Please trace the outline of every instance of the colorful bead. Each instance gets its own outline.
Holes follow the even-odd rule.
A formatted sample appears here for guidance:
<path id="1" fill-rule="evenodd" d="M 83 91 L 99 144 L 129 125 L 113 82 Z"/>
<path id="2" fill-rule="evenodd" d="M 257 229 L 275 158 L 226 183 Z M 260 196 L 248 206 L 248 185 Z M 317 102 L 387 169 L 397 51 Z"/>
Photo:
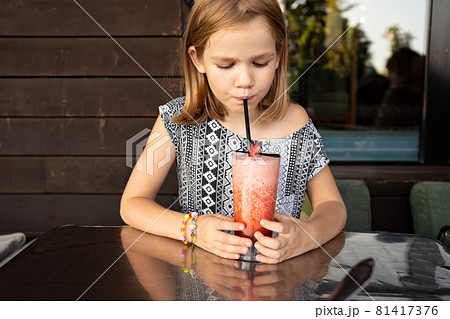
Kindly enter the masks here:
<path id="1" fill-rule="evenodd" d="M 198 215 L 196 212 L 194 212 L 191 214 L 192 218 L 192 222 L 190 226 L 189 226 L 191 229 L 191 243 L 193 243 L 195 236 L 195 232 L 196 226 L 195 221 Z"/>
<path id="2" fill-rule="evenodd" d="M 193 278 L 197 277 L 195 267 L 195 262 L 193 258 L 193 253 L 194 247 L 193 249 L 192 247 L 191 256 L 191 268 L 189 269 L 186 265 L 185 259 L 187 251 L 189 247 L 189 245 L 187 244 L 185 244 L 182 249 L 181 253 L 180 254 L 180 259 L 181 267 L 184 273 L 189 273 Z M 196 246 L 192 244 L 193 247 Z"/>
<path id="3" fill-rule="evenodd" d="M 188 241 L 185 235 L 186 235 L 186 226 L 187 222 L 191 216 L 191 213 L 186 213 L 188 214 L 185 214 L 183 219 L 182 224 L 180 231 L 180 240 L 185 244 L 189 243 L 188 242 Z"/>

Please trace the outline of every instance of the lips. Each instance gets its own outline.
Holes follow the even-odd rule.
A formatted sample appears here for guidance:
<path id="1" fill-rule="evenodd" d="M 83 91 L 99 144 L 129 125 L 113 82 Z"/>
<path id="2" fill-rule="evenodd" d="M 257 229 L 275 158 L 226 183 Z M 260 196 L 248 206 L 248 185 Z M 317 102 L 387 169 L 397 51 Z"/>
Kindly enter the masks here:
<path id="1" fill-rule="evenodd" d="M 243 96 L 239 97 L 235 97 L 236 100 L 242 103 L 243 103 L 243 100 L 246 99 L 247 99 L 248 103 L 249 102 L 255 97 L 253 96 Z"/>

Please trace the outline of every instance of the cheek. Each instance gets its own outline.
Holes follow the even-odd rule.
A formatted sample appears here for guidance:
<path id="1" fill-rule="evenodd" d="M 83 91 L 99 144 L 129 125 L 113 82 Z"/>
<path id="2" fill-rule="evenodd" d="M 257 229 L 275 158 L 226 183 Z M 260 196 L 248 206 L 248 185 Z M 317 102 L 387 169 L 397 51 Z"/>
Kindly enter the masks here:
<path id="1" fill-rule="evenodd" d="M 230 86 L 231 80 L 232 82 L 232 77 L 230 73 L 224 72 L 220 72 L 220 70 L 218 71 L 211 71 L 207 73 L 207 77 L 210 85 L 211 87 L 215 87 L 217 89 L 223 88 L 225 86 Z"/>
<path id="2" fill-rule="evenodd" d="M 270 88 L 275 76 L 275 72 L 276 70 L 275 68 L 271 68 L 264 71 L 257 75 L 263 85 L 264 86 Z"/>

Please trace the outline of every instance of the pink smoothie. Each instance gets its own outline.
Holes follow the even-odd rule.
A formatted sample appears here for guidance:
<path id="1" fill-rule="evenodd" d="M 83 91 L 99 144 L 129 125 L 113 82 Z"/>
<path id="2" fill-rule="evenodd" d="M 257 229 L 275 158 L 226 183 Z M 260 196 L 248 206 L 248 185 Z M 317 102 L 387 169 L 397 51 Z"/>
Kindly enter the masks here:
<path id="1" fill-rule="evenodd" d="M 260 224 L 261 219 L 273 220 L 274 216 L 277 193 L 278 178 L 279 174 L 280 157 L 264 156 L 258 155 L 249 158 L 248 154 L 238 153 L 234 153 L 232 170 L 233 182 L 234 212 L 234 221 L 245 223 L 246 227 L 242 232 L 237 232 L 237 235 L 249 238 L 255 241 L 253 236 L 256 231 L 260 231 L 266 236 L 272 236 L 272 232 L 262 227 Z"/>

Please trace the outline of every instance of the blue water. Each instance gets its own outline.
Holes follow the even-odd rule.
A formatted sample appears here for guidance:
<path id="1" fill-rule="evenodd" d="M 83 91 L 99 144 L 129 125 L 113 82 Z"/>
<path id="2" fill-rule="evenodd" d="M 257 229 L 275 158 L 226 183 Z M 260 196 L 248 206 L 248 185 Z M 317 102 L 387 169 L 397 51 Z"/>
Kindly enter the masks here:
<path id="1" fill-rule="evenodd" d="M 418 161 L 419 147 L 419 131 L 348 131 L 326 130 L 320 130 L 324 143 L 327 154 L 332 161 L 411 161 L 413 162 Z"/>

